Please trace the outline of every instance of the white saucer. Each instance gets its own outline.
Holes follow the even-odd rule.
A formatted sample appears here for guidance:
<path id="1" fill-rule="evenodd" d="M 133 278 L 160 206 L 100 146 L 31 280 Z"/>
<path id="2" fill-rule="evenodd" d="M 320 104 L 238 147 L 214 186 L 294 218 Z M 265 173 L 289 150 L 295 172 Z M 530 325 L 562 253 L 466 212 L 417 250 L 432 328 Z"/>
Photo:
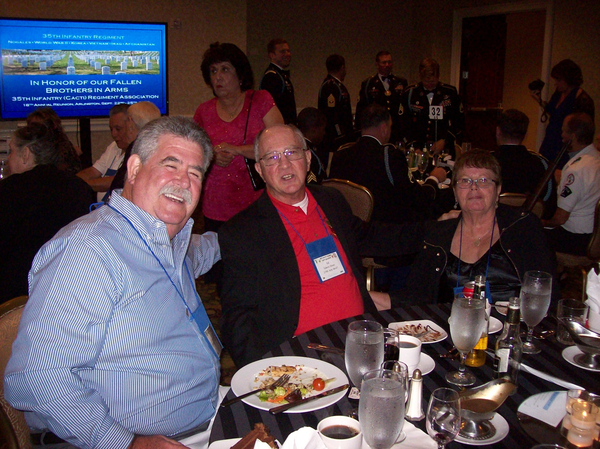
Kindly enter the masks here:
<path id="1" fill-rule="evenodd" d="M 415 369 L 420 369 L 423 376 L 428 374 L 434 370 L 435 366 L 435 362 L 432 357 L 424 353 L 421 353 L 420 359 L 419 363 Z M 412 371 L 411 373 L 411 378 L 412 376 Z"/>
<path id="2" fill-rule="evenodd" d="M 508 435 L 509 431 L 509 426 L 507 420 L 498 413 L 496 413 L 490 422 L 496 429 L 496 434 L 492 437 L 488 439 L 482 440 L 476 440 L 464 438 L 459 435 L 456 437 L 454 441 L 459 442 L 463 444 L 477 446 L 485 446 L 493 444 L 501 441 Z"/>
<path id="3" fill-rule="evenodd" d="M 508 301 L 498 301 L 493 303 L 498 313 L 505 316 L 507 313 L 508 305 Z"/>
<path id="4" fill-rule="evenodd" d="M 585 367 L 575 363 L 574 358 L 576 356 L 584 353 L 576 346 L 569 346 L 562 351 L 562 355 L 564 359 L 573 365 L 579 368 L 590 371 L 595 372 L 600 372 L 600 368 L 596 369 Z"/>
<path id="5" fill-rule="evenodd" d="M 498 332 L 503 329 L 503 324 L 501 321 L 494 317 L 490 317 L 489 325 L 488 334 L 493 334 Z"/>

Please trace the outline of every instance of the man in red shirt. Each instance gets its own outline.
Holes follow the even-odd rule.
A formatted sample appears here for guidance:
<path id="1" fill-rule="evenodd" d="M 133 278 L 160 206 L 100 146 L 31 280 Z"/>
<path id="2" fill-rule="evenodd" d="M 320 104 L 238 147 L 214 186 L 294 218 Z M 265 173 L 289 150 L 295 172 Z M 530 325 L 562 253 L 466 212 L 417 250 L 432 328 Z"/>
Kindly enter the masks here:
<path id="1" fill-rule="evenodd" d="M 225 270 L 222 296 L 223 315 L 222 334 L 224 342 L 238 368 L 257 359 L 289 338 L 331 322 L 377 310 L 367 291 L 362 273 L 360 255 L 391 256 L 416 249 L 420 230 L 416 227 L 391 226 L 365 223 L 353 215 L 347 202 L 337 190 L 317 185 L 306 186 L 305 181 L 310 165 L 311 156 L 301 131 L 286 125 L 279 125 L 262 130 L 255 142 L 256 168 L 266 182 L 266 190 L 258 200 L 225 224 L 218 233 Z"/>

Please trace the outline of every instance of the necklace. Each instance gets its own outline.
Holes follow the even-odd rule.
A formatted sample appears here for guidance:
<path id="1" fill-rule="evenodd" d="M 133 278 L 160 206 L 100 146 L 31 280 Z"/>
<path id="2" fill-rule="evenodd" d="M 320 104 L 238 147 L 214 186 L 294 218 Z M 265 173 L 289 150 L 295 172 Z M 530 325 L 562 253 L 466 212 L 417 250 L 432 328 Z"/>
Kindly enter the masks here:
<path id="1" fill-rule="evenodd" d="M 475 247 L 479 247 L 481 243 L 481 240 L 489 234 L 491 229 L 488 229 L 484 234 L 478 237 L 471 236 L 474 240 L 473 239 L 473 243 Z M 495 225 L 495 221 L 492 226 L 492 227 Z"/>
<path id="2" fill-rule="evenodd" d="M 245 97 L 243 92 L 233 101 L 233 108 L 226 106 L 223 101 L 219 101 L 221 108 L 229 117 L 231 119 L 235 118 L 240 112 L 243 106 Z"/>

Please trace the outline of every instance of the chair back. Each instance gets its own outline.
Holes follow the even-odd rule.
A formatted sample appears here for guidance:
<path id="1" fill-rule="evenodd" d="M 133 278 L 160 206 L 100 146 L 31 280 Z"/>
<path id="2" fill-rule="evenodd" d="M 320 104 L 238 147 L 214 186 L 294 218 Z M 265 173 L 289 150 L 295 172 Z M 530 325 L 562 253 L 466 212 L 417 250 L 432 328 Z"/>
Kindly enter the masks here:
<path id="1" fill-rule="evenodd" d="M 544 204 L 549 201 L 553 191 L 553 176 L 548 179 L 545 188 L 541 193 L 539 197 Z M 541 162 L 545 170 L 547 170 L 550 164 L 547 158 L 538 152 L 528 149 L 528 152 L 538 158 Z"/>
<path id="2" fill-rule="evenodd" d="M 511 207 L 517 208 L 521 208 L 524 204 L 528 197 L 527 195 L 519 193 L 509 193 L 501 193 L 499 199 L 499 203 L 507 205 Z M 535 204 L 532 211 L 538 218 L 542 217 L 544 211 L 544 207 L 542 202 L 538 200 Z"/>
<path id="3" fill-rule="evenodd" d="M 30 433 L 23 412 L 14 409 L 4 398 L 4 374 L 12 349 L 12 344 L 16 337 L 19 324 L 24 306 L 28 298 L 27 296 L 21 296 L 10 300 L 0 306 L 0 430 L 3 436 L 7 441 L 7 446 L 2 446 L 11 449 L 25 449 L 31 448 Z"/>
<path id="4" fill-rule="evenodd" d="M 370 191 L 365 187 L 347 180 L 335 179 L 323 180 L 322 185 L 334 188 L 341 192 L 350 206 L 354 215 L 366 222 L 370 221 L 374 203 L 373 197 Z"/>
<path id="5" fill-rule="evenodd" d="M 329 152 L 328 162 L 327 164 L 326 173 L 328 177 L 329 175 L 332 161 L 334 153 L 335 152 Z M 350 147 L 356 144 L 355 140 L 352 142 L 348 142 L 343 144 L 338 147 L 336 151 L 340 151 Z"/>

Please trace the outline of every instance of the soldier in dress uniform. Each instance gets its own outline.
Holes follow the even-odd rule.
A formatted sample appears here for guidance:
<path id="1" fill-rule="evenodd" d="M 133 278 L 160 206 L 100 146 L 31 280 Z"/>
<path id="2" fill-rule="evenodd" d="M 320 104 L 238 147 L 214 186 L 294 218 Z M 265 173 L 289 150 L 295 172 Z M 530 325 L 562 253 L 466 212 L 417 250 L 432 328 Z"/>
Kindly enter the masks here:
<path id="1" fill-rule="evenodd" d="M 291 51 L 288 43 L 283 39 L 278 38 L 270 41 L 267 47 L 270 63 L 263 76 L 260 83 L 260 89 L 268 91 L 272 96 L 283 117 L 286 124 L 297 124 L 297 119 L 296 106 L 293 86 L 291 81 L 289 68 L 291 61 Z"/>
<path id="2" fill-rule="evenodd" d="M 455 155 L 454 144 L 462 142 L 462 136 L 464 129 L 464 114 L 462 102 L 455 87 L 439 82 L 439 64 L 431 58 L 426 58 L 420 63 L 419 70 L 421 82 L 410 86 L 403 93 L 399 112 L 401 129 L 399 134 L 403 140 L 408 143 L 414 142 L 416 147 L 422 148 L 426 143 L 431 143 L 434 153 L 438 154 L 445 148 L 450 154 Z"/>
<path id="3" fill-rule="evenodd" d="M 340 145 L 353 140 L 353 119 L 349 92 L 343 83 L 346 75 L 345 59 L 342 55 L 334 54 L 328 57 L 326 61 L 326 66 L 328 73 L 320 88 L 318 99 L 318 109 L 324 113 L 327 119 L 325 146 L 330 151 L 335 151 Z"/>
<path id="4" fill-rule="evenodd" d="M 386 107 L 392 117 L 392 131 L 391 142 L 397 142 L 399 137 L 399 120 L 398 113 L 401 100 L 401 96 L 408 83 L 405 78 L 396 76 L 392 74 L 393 68 L 393 62 L 391 54 L 387 51 L 380 51 L 376 56 L 376 65 L 378 72 L 374 75 L 369 77 L 362 82 L 356 112 L 356 128 L 360 130 L 360 124 L 358 119 L 361 115 L 363 110 L 372 103 L 376 103 Z"/>
<path id="5" fill-rule="evenodd" d="M 324 139 L 327 122 L 326 116 L 318 109 L 311 107 L 306 107 L 298 115 L 298 127 L 304 136 L 308 150 L 312 153 L 310 168 L 306 180 L 306 184 L 314 183 L 319 184 L 327 177 L 328 152 L 322 152 L 322 143 Z"/>

